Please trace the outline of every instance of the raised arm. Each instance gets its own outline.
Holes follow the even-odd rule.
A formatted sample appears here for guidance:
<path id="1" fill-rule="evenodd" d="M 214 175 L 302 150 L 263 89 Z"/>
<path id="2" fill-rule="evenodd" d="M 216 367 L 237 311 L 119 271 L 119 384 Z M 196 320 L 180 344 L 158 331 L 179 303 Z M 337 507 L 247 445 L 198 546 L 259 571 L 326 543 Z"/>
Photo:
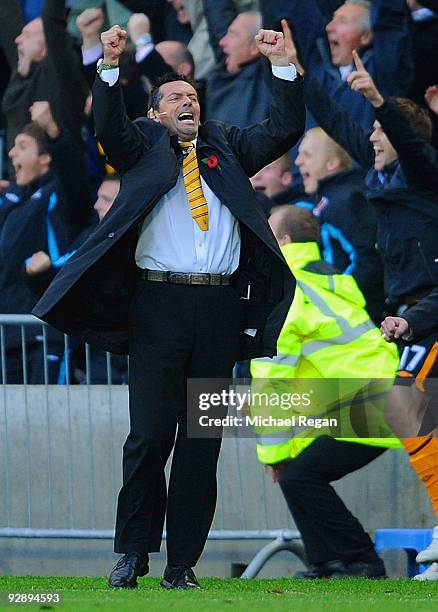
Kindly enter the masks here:
<path id="1" fill-rule="evenodd" d="M 304 94 L 306 106 L 319 125 L 326 133 L 349 153 L 351 157 L 357 161 L 363 168 L 367 170 L 372 166 L 374 159 L 373 145 L 369 141 L 369 133 L 359 124 L 353 121 L 349 113 L 333 100 L 315 78 L 306 74 L 304 85 Z"/>
<path id="2" fill-rule="evenodd" d="M 265 56 L 270 60 L 274 77 L 272 81 L 272 92 L 269 118 L 261 123 L 241 129 L 234 127 L 228 127 L 228 133 L 229 141 L 243 168 L 250 177 L 256 174 L 259 170 L 285 153 L 299 140 L 303 133 L 305 125 L 305 109 L 302 88 L 302 79 L 296 72 L 295 68 L 289 64 L 285 49 L 283 33 L 266 30 L 260 30 L 256 37 L 257 45 L 261 54 Z"/>
<path id="3" fill-rule="evenodd" d="M 371 14 L 373 37 L 374 78 L 378 88 L 384 96 L 407 96 L 410 90 L 415 68 L 413 58 L 409 10 L 405 0 L 373 0 L 371 8 Z"/>
<path id="4" fill-rule="evenodd" d="M 333 99 L 315 77 L 311 76 L 311 72 L 307 71 L 304 82 L 304 98 L 306 106 L 320 126 L 336 141 L 363 167 L 367 170 L 372 165 L 374 158 L 373 148 L 368 139 L 368 134 L 360 124 L 354 122 L 347 111 Z M 289 61 L 295 65 L 300 73 L 304 74 L 304 69 L 299 62 L 297 55 L 297 51 L 288 22 L 284 18 L 281 22 L 285 38 L 285 47 Z"/>
<path id="5" fill-rule="evenodd" d="M 161 55 L 156 49 L 151 39 L 150 21 L 146 14 L 142 13 L 135 13 L 130 17 L 127 27 L 129 37 L 136 47 L 135 59 L 138 67 L 141 74 L 147 77 L 153 85 L 162 75 L 173 71 L 172 67 L 166 63 Z"/>
<path id="6" fill-rule="evenodd" d="M 410 185 L 423 191 L 427 189 L 436 193 L 438 189 L 438 152 L 412 129 L 407 118 L 395 100 L 390 99 L 386 101 L 376 86 L 370 75 L 365 69 L 357 53 L 353 51 L 353 56 L 357 70 L 349 75 L 348 80 L 352 89 L 361 93 L 371 102 L 375 109 L 377 119 L 381 124 L 384 132 L 397 152 L 401 164 Z"/>
<path id="7" fill-rule="evenodd" d="M 48 54 L 55 73 L 58 90 L 56 97 L 57 104 L 52 109 L 55 119 L 80 139 L 80 128 L 86 95 L 86 82 L 80 66 L 80 60 L 73 47 L 73 41 L 67 30 L 66 11 L 66 0 L 45 0 L 44 7 L 42 15 Z"/>
<path id="8" fill-rule="evenodd" d="M 17 68 L 18 56 L 17 48 L 15 42 L 16 37 L 20 34 L 23 27 L 25 25 L 22 13 L 19 5 L 16 0 L 0 0 L 0 35 L 1 43 L 7 59 L 11 71 L 13 71 Z"/>
<path id="9" fill-rule="evenodd" d="M 59 180 L 63 191 L 59 203 L 63 218 L 76 230 L 81 229 L 89 223 L 93 210 L 90 186 L 85 164 L 83 153 L 79 145 L 65 126 L 59 126 L 54 119 L 49 103 L 45 101 L 38 101 L 33 103 L 31 110 L 32 121 L 38 124 L 46 133 L 48 137 L 48 146 L 52 159 L 52 169 Z"/>
<path id="10" fill-rule="evenodd" d="M 97 138 L 101 144 L 109 161 L 121 174 L 134 165 L 145 147 L 149 146 L 146 137 L 137 125 L 128 118 L 123 99 L 121 87 L 118 81 L 118 71 L 119 59 L 126 46 L 127 33 L 117 25 L 102 33 L 101 38 L 104 53 L 103 62 L 104 69 L 102 77 L 97 76 L 93 87 L 93 106 L 94 120 Z M 114 83 L 110 86 L 108 81 L 112 79 Z M 107 83 L 102 79 L 107 78 Z M 105 77 L 111 73 L 110 77 Z"/>

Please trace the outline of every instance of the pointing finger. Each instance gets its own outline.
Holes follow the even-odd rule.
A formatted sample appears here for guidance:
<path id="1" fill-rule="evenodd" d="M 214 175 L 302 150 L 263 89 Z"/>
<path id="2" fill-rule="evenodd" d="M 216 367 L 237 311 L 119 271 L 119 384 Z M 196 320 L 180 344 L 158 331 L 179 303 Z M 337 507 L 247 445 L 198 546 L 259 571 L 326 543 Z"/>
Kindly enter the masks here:
<path id="1" fill-rule="evenodd" d="M 286 41 L 290 41 L 292 38 L 292 36 L 290 28 L 287 20 L 286 19 L 282 19 L 281 22 L 282 29 L 284 37 Z"/>
<path id="2" fill-rule="evenodd" d="M 366 71 L 365 67 L 363 63 L 356 50 L 353 50 L 352 55 L 353 55 L 353 59 L 355 64 L 356 70 L 361 71 Z"/>

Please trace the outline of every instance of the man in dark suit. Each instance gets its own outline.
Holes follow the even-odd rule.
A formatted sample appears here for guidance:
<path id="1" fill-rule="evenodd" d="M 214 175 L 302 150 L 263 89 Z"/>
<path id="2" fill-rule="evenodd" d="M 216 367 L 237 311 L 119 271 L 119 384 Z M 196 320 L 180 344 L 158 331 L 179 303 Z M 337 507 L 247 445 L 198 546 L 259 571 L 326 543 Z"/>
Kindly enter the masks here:
<path id="1" fill-rule="evenodd" d="M 263 123 L 242 129 L 214 121 L 199 125 L 200 110 L 196 90 L 186 78 L 171 74 L 153 89 L 148 117 L 131 122 L 126 114 L 118 81 L 118 62 L 125 45 L 126 33 L 117 25 L 101 35 L 105 54 L 92 92 L 97 135 L 111 163 L 122 176 L 120 194 L 98 228 L 64 268 L 33 313 L 67 332 L 104 349 L 130 355 L 130 433 L 124 446 L 123 485 L 119 496 L 114 550 L 124 554 L 111 573 L 110 586 L 136 587 L 138 577 L 148 572 L 148 553 L 160 550 L 164 518 L 166 513 L 168 563 L 161 585 L 166 588 L 200 587 L 192 570 L 202 552 L 214 514 L 216 499 L 216 468 L 221 439 L 196 439 L 187 435 L 186 379 L 191 378 L 229 378 L 235 359 L 276 354 L 276 341 L 293 297 L 294 281 L 258 204 L 248 178 L 290 149 L 302 135 L 305 119 L 301 79 L 287 59 L 282 33 L 261 30 L 256 38 L 260 51 L 270 59 L 274 75 L 271 116 Z M 168 492 L 163 470 L 173 446 L 174 451 Z"/>

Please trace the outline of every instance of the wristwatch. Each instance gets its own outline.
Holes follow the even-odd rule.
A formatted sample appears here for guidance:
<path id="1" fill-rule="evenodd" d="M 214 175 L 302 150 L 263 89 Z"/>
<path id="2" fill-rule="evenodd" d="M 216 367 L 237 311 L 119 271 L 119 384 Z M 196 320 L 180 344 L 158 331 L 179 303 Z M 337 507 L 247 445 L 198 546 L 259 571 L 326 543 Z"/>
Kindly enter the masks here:
<path id="1" fill-rule="evenodd" d="M 103 70 L 109 70 L 116 69 L 120 66 L 106 63 L 103 62 L 103 58 L 100 58 L 97 63 L 97 72 L 100 76 Z"/>

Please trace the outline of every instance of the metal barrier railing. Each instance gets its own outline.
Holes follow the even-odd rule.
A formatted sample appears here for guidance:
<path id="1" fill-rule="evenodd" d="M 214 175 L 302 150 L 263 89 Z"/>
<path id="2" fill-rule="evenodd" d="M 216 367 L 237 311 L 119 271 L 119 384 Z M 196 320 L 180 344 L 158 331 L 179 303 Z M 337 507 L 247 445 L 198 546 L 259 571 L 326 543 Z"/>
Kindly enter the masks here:
<path id="1" fill-rule="evenodd" d="M 114 357 L 110 352 L 96 351 L 101 361 L 105 354 L 105 374 L 101 373 L 97 382 L 92 378 L 92 362 L 93 358 L 90 345 L 86 343 L 72 347 L 68 336 L 56 331 L 44 322 L 31 315 L 13 314 L 0 314 L 0 329 L 1 383 L 8 384 L 8 365 L 10 360 L 14 360 L 14 374 L 12 382 L 17 383 L 17 372 L 22 375 L 20 381 L 24 384 L 48 384 L 52 383 L 63 384 L 102 384 L 105 377 L 104 384 L 110 385 L 119 381 L 113 381 L 113 363 Z M 85 366 L 81 380 L 75 379 L 72 370 L 72 350 L 77 357 L 82 351 L 81 360 Z M 59 358 L 59 367 L 62 371 L 62 380 L 52 381 L 49 374 L 49 364 L 55 357 Z M 29 370 L 31 366 L 36 364 L 39 373 L 37 377 L 31 377 Z M 13 329 L 19 328 L 19 335 L 15 333 L 12 342 L 8 339 L 7 332 Z M 17 359 L 17 349 L 21 350 L 21 359 Z M 56 356 L 49 351 L 51 347 L 55 347 Z M 126 357 L 126 379 L 127 383 L 128 360 Z M 33 330 L 32 337 L 26 329 Z"/>
<path id="2" fill-rule="evenodd" d="M 111 385 L 111 359 L 106 355 L 106 386 L 92 384 L 90 347 L 84 347 L 86 368 L 84 385 L 73 385 L 70 369 L 71 342 L 66 335 L 61 335 L 66 366 L 66 385 L 49 385 L 48 359 L 50 343 L 48 326 L 31 315 L 0 315 L 1 367 L 5 375 L 7 366 L 6 327 L 11 326 L 19 327 L 24 385 L 1 385 L 0 402 L 0 487 L 4 501 L 0 505 L 0 538 L 110 540 L 114 537 L 113 529 L 98 528 L 113 523 L 120 478 L 120 458 L 116 460 L 115 448 L 120 448 L 127 429 L 128 412 L 126 387 Z M 212 529 L 208 540 L 270 540 L 254 558 L 241 577 L 253 578 L 274 553 L 287 549 L 306 563 L 299 532 L 285 529 L 224 529 Z M 219 498 L 227 505 L 224 489 L 228 491 L 229 503 L 239 507 L 235 515 L 240 519 L 248 501 L 242 491 L 243 474 L 248 472 L 247 460 L 254 463 L 253 450 L 248 448 L 242 462 L 242 450 L 235 440 L 234 450 L 227 444 L 227 452 L 236 454 L 227 458 L 237 469 L 219 469 Z M 42 385 L 29 385 L 28 358 L 29 327 L 37 331 L 34 336 L 41 345 L 37 356 L 44 360 Z M 267 498 L 263 500 L 267 522 Z M 7 384 L 7 375 L 1 379 Z M 240 495 L 240 502 L 234 497 Z"/>

